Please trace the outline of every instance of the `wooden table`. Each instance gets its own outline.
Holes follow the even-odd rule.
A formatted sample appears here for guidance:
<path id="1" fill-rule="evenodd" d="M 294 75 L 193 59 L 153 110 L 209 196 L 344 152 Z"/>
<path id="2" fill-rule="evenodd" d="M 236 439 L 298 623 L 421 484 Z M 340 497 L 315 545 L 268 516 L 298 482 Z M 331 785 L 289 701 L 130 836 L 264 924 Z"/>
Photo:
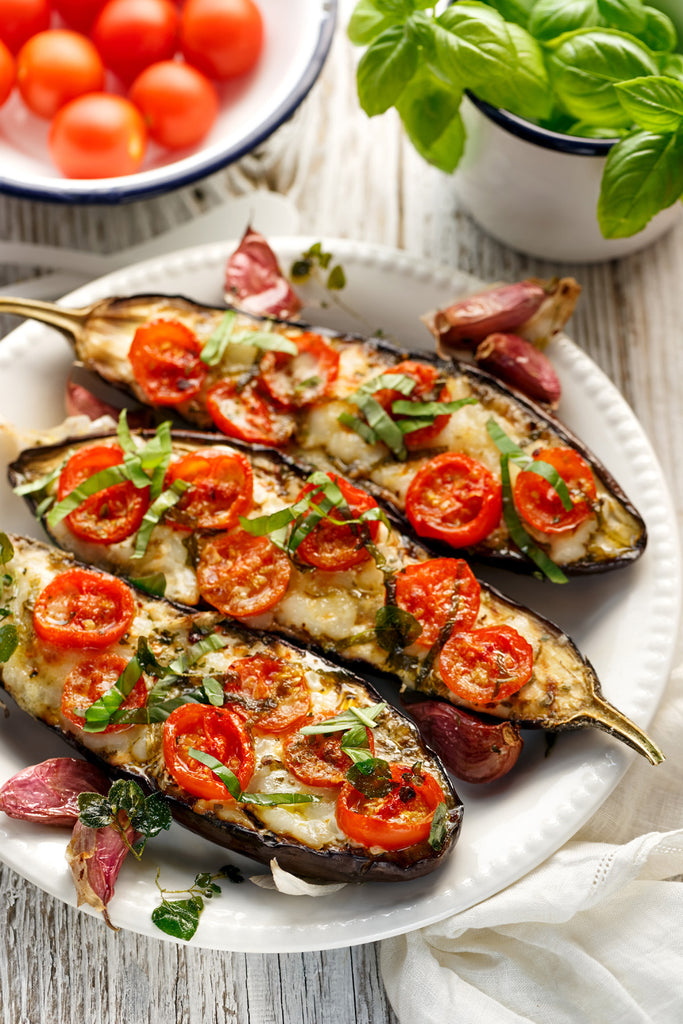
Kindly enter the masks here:
<path id="1" fill-rule="evenodd" d="M 516 280 L 533 274 L 544 278 L 569 271 L 579 278 L 584 290 L 569 333 L 616 383 L 643 423 L 668 476 L 679 522 L 683 519 L 683 475 L 674 471 L 683 430 L 683 346 L 680 342 L 683 307 L 683 222 L 653 248 L 619 262 L 575 267 L 547 263 L 508 250 L 484 234 L 459 207 L 451 179 L 424 165 L 406 142 L 393 115 L 369 121 L 356 106 L 353 53 L 343 34 L 347 14 L 342 3 L 341 23 L 323 74 L 300 111 L 260 149 L 223 172 L 180 192 L 118 208 L 96 207 L 69 208 L 0 196 L 0 240 L 41 242 L 106 253 L 142 241 L 231 197 L 259 188 L 286 194 L 300 211 L 300 232 L 324 238 L 342 237 L 399 247 L 491 280 Z M 101 922 L 67 907 L 0 865 L 0 920 L 5 941 L 0 960 L 0 1020 L 5 1024 L 143 1024 L 234 1022 L 241 1024 L 383 1024 L 396 1021 L 382 990 L 375 945 L 317 953 L 268 955 L 209 952 L 108 930 Z M 31 275 L 29 266 L 0 267 L 0 285 Z"/>

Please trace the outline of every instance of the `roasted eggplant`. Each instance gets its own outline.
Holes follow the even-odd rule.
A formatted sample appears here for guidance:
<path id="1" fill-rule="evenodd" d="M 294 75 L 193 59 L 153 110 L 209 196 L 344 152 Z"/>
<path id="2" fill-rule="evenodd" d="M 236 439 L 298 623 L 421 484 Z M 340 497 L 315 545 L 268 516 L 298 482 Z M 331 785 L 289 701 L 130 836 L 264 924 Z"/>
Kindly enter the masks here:
<path id="1" fill-rule="evenodd" d="M 470 363 L 402 352 L 378 339 L 366 341 L 268 318 L 260 320 L 235 311 L 202 306 L 182 297 L 143 295 L 101 300 L 86 308 L 71 310 L 45 303 L 1 298 L 0 311 L 42 319 L 72 338 L 79 362 L 127 395 L 148 406 L 172 409 L 187 422 L 203 429 L 219 429 L 232 437 L 279 448 L 309 467 L 342 473 L 393 505 L 411 529 L 433 544 L 458 548 L 484 562 L 535 572 L 539 566 L 552 578 L 624 567 L 639 557 L 646 544 L 646 525 L 615 480 L 595 456 L 552 415 Z"/>
<path id="2" fill-rule="evenodd" d="M 631 745 L 654 764 L 662 760 L 662 754 L 643 732 L 604 699 L 594 670 L 561 629 L 476 579 L 464 559 L 434 557 L 361 491 L 339 477 L 306 473 L 283 454 L 270 450 L 250 451 L 217 436 L 165 430 L 168 424 L 154 432 L 108 434 L 25 450 L 10 467 L 10 479 L 56 542 L 83 560 L 146 585 L 160 573 L 167 596 L 186 605 L 210 605 L 254 628 L 262 628 L 355 664 L 361 672 L 378 671 L 400 681 L 404 689 L 416 690 L 524 727 L 563 730 L 596 725 Z M 160 469 L 154 457 L 165 450 L 164 489 L 152 505 L 170 503 L 140 546 L 144 525 L 136 533 L 132 510 Z M 100 490 L 72 499 L 87 467 L 90 473 L 113 461 L 121 468 L 126 458 L 130 477 L 149 464 L 138 484 L 111 484 L 118 476 L 100 478 Z M 173 481 L 183 477 L 188 489 L 171 505 Z M 336 489 L 338 501 L 324 515 L 317 511 Z M 138 522 L 150 519 L 149 496 L 138 512 Z M 125 536 L 112 539 L 122 520 Z M 130 489 L 117 497 L 116 486 Z"/>
<path id="3" fill-rule="evenodd" d="M 133 591 L 122 580 L 80 565 L 71 556 L 33 540 L 2 537 L 2 685 L 22 709 L 64 737 L 112 776 L 131 776 L 167 797 L 176 820 L 209 839 L 262 862 L 276 856 L 281 867 L 304 877 L 344 881 L 413 879 L 436 869 L 453 848 L 460 829 L 462 806 L 439 762 L 422 744 L 416 729 L 401 712 L 387 705 L 359 678 L 268 634 L 251 632 L 213 612 L 199 612 Z M 296 730 L 323 721 L 329 731 L 330 716 L 345 715 L 351 720 L 337 736 L 362 733 L 346 746 L 337 744 L 336 776 L 309 777 L 318 767 L 316 740 Z M 367 787 L 365 798 L 346 778 L 346 761 L 373 769 L 355 785 Z M 385 810 L 389 829 L 376 831 L 368 806 L 393 801 Z"/>

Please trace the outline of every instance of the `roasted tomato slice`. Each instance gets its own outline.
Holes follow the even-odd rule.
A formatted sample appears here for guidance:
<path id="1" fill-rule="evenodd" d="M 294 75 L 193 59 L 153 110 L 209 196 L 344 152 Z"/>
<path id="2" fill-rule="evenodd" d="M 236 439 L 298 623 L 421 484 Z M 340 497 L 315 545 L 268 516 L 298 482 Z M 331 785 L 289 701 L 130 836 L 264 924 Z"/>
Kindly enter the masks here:
<path id="1" fill-rule="evenodd" d="M 363 543 L 363 533 L 367 528 L 369 538 L 375 542 L 379 529 L 379 521 L 370 521 L 362 526 L 352 524 L 346 525 L 341 521 L 348 518 L 358 518 L 362 513 L 377 507 L 377 503 L 370 495 L 333 473 L 328 473 L 329 478 L 339 487 L 348 509 L 336 508 L 329 512 L 330 518 L 323 518 L 306 536 L 297 548 L 297 557 L 306 564 L 327 571 L 346 570 L 362 563 L 372 556 Z M 308 483 L 298 495 L 297 502 L 316 489 L 316 485 Z M 324 500 L 321 492 L 311 499 L 315 505 Z"/>
<path id="2" fill-rule="evenodd" d="M 533 472 L 523 471 L 518 474 L 514 488 L 514 502 L 520 514 L 534 529 L 547 534 L 559 534 L 573 530 L 592 515 L 596 494 L 596 484 L 589 464 L 574 449 L 562 448 L 548 448 L 537 452 L 535 458 L 551 465 L 566 483 L 573 505 L 570 510 L 565 509 L 556 491 L 544 478 Z"/>
<path id="3" fill-rule="evenodd" d="M 331 787 L 341 786 L 346 780 L 346 773 L 352 764 L 352 760 L 340 745 L 345 732 L 307 735 L 297 731 L 286 738 L 283 743 L 283 760 L 287 769 L 301 781 L 310 786 Z M 370 756 L 374 756 L 374 738 L 371 730 L 366 729 Z M 319 718 L 315 723 L 306 721 L 305 725 L 316 724 L 325 719 Z M 336 712 L 332 713 L 326 717 L 332 717 Z"/>
<path id="4" fill-rule="evenodd" d="M 191 485 L 167 515 L 165 521 L 177 529 L 228 529 L 237 524 L 240 515 L 246 515 L 253 505 L 253 475 L 250 463 L 243 454 L 214 448 L 207 448 L 183 456 L 169 466 L 165 481 L 167 487 L 177 480 L 183 480 Z"/>
<path id="5" fill-rule="evenodd" d="M 470 546 L 483 540 L 499 523 L 502 511 L 502 485 L 486 467 L 463 453 L 449 452 L 437 456 L 425 462 L 410 483 L 406 495 L 406 514 L 418 535 L 443 540 L 455 547 Z"/>
<path id="6" fill-rule="evenodd" d="M 295 424 L 293 418 L 284 412 L 277 410 L 258 390 L 256 384 L 253 380 L 241 388 L 236 380 L 225 380 L 215 385 L 207 392 L 207 409 L 217 428 L 227 436 L 253 443 L 276 446 L 284 444 L 294 432 Z"/>
<path id="7" fill-rule="evenodd" d="M 138 489 L 131 481 L 122 481 L 92 495 L 83 501 L 66 519 L 67 524 L 74 535 L 91 543 L 107 545 L 119 542 L 138 531 L 149 504 L 149 488 Z M 89 445 L 78 450 L 68 460 L 61 473 L 58 484 L 58 501 L 62 500 L 78 486 L 95 474 L 124 462 L 124 451 L 117 445 Z"/>
<path id="8" fill-rule="evenodd" d="M 377 846 L 387 850 L 397 850 L 425 841 L 429 836 L 432 820 L 437 806 L 444 801 L 444 793 L 438 781 L 430 774 L 425 772 L 417 776 L 408 765 L 392 764 L 391 772 L 396 788 L 387 796 L 376 798 L 365 797 L 348 782 L 343 785 L 337 800 L 336 819 L 341 830 L 350 838 L 367 847 Z"/>
<path id="9" fill-rule="evenodd" d="M 61 647 L 104 648 L 120 639 L 129 629 L 135 614 L 135 603 L 131 589 L 120 579 L 77 568 L 58 574 L 39 594 L 34 606 L 33 625 L 40 638 Z"/>
<path id="10" fill-rule="evenodd" d="M 288 557 L 267 538 L 254 536 L 243 530 L 238 529 L 213 537 L 203 545 L 197 567 L 197 580 L 202 597 L 221 612 L 236 618 L 245 618 L 261 614 L 273 608 L 286 593 L 291 573 L 291 567 Z"/>
<path id="11" fill-rule="evenodd" d="M 251 724 L 261 731 L 269 733 L 281 733 L 301 725 L 310 711 L 311 695 L 302 669 L 297 665 L 263 654 L 259 654 L 239 659 L 232 663 L 223 680 L 226 701 L 232 703 L 243 710 Z"/>
<path id="12" fill-rule="evenodd" d="M 129 352 L 129 358 L 135 378 L 150 402 L 155 405 L 178 406 L 199 393 L 209 369 L 200 359 L 202 345 L 196 336 L 185 324 L 174 320 L 157 319 L 137 328 Z"/>
<path id="13" fill-rule="evenodd" d="M 273 400 L 286 409 L 291 410 L 310 405 L 326 395 L 338 374 L 339 366 L 339 354 L 320 334 L 307 332 L 293 339 L 299 352 L 295 356 L 284 352 L 266 351 L 260 362 L 261 382 Z"/>
<path id="14" fill-rule="evenodd" d="M 375 392 L 374 397 L 392 419 L 406 418 L 406 414 L 399 416 L 392 411 L 392 404 L 397 401 L 425 402 L 430 401 L 444 401 L 447 397 L 447 389 L 441 388 L 438 395 L 434 393 L 439 374 L 435 367 L 410 360 L 405 360 L 384 373 L 405 375 L 414 379 L 416 383 L 411 393 L 407 396 L 396 390 L 385 388 Z M 414 449 L 427 447 L 445 427 L 449 419 L 450 413 L 437 415 L 431 423 L 405 434 L 403 439 L 407 448 Z"/>
<path id="15" fill-rule="evenodd" d="M 253 774 L 255 766 L 255 753 L 252 741 L 244 721 L 230 710 L 195 703 L 182 705 L 171 712 L 163 727 L 163 753 L 167 769 L 179 785 L 192 795 L 201 799 L 229 802 L 233 800 L 226 787 L 212 771 L 188 752 L 193 748 L 213 756 L 236 775 L 242 789 L 246 788 Z"/>
<path id="16" fill-rule="evenodd" d="M 533 669 L 533 649 L 526 639 L 512 627 L 501 625 L 452 634 L 442 649 L 439 659 L 439 669 L 442 680 L 451 691 L 461 698 L 475 704 L 484 704 L 503 700 L 518 691 L 530 679 Z"/>
<path id="17" fill-rule="evenodd" d="M 426 647 L 431 647 L 437 640 L 441 630 L 448 621 L 453 621 L 455 630 L 469 630 L 474 624 L 478 614 L 480 602 L 480 586 L 466 562 L 462 559 L 438 558 L 408 566 L 399 572 L 395 577 L 397 605 L 414 616 L 422 626 L 422 632 L 415 642 Z"/>
<path id="18" fill-rule="evenodd" d="M 126 659 L 111 653 L 104 653 L 75 665 L 65 680 L 61 703 L 62 715 L 81 729 L 85 720 L 77 711 L 85 711 L 116 683 L 128 664 Z M 122 709 L 131 709 L 144 707 L 147 700 L 147 690 L 142 675 L 122 704 Z M 119 732 L 131 727 L 125 723 L 108 725 L 102 732 L 107 733 Z"/>

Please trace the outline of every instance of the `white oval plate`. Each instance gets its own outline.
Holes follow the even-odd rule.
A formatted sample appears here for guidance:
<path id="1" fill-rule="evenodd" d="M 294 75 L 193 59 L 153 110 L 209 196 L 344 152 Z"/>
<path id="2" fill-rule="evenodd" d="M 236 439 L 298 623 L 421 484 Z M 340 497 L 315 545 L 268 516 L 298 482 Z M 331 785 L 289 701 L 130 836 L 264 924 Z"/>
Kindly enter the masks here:
<path id="1" fill-rule="evenodd" d="M 255 69 L 240 79 L 217 86 L 221 102 L 219 114 L 211 130 L 198 146 L 183 151 L 171 152 L 150 142 L 142 170 L 132 175 L 99 179 L 69 179 L 62 176 L 50 159 L 47 146 L 49 122 L 29 113 L 16 91 L 0 111 L 0 190 L 26 198 L 72 203 L 115 203 L 153 196 L 186 185 L 217 170 L 251 151 L 290 117 L 305 97 L 321 71 L 331 44 L 336 18 L 337 0 L 258 0 L 264 21 L 265 39 L 263 51 Z"/>
<path id="2" fill-rule="evenodd" d="M 560 735 L 547 758 L 543 735 L 527 732 L 524 752 L 514 771 L 495 785 L 478 787 L 456 784 L 466 806 L 462 835 L 453 857 L 439 872 L 416 882 L 349 886 L 326 898 L 290 897 L 254 886 L 223 884 L 223 894 L 205 909 L 193 945 L 234 951 L 285 952 L 332 948 L 371 941 L 416 928 L 471 906 L 518 879 L 562 845 L 600 806 L 637 754 L 603 733 L 588 729 Z M 631 568 L 558 587 L 502 573 L 487 575 L 513 596 L 540 610 L 568 631 L 597 668 L 606 697 L 644 728 L 649 725 L 666 684 L 678 622 L 680 579 L 675 520 L 661 469 L 637 420 L 613 385 L 571 341 L 562 337 L 550 350 L 564 386 L 563 416 L 614 473 L 646 519 L 650 540 L 644 556 Z M 478 286 L 473 278 L 393 251 L 337 240 L 324 244 L 343 265 L 348 283 L 342 295 L 344 310 L 319 286 L 307 287 L 307 295 L 328 301 L 326 308 L 307 310 L 311 321 L 356 331 L 380 327 L 407 348 L 431 348 L 432 340 L 418 318 L 420 314 Z M 25 324 L 0 343 L 1 414 L 21 428 L 51 427 L 63 419 L 62 388 L 72 362 L 69 347 L 59 334 L 38 324 Z M 125 863 L 110 908 L 113 923 L 148 936 L 163 937 L 151 923 L 150 914 L 158 899 L 153 878 L 160 866 L 162 884 L 171 889 L 189 886 L 196 872 L 215 869 L 228 860 L 237 861 L 248 876 L 264 870 L 174 826 L 171 833 L 152 841 L 141 863 Z M 145 291 L 180 292 L 200 301 L 220 304 L 224 264 L 235 243 L 188 250 L 114 273 L 72 293 L 68 303 L 78 305 L 108 295 Z M 68 834 L 1 817 L 0 856 L 21 875 L 72 905 L 75 892 L 63 857 Z M 67 751 L 66 746 L 15 709 L 9 719 L 0 719 L 0 782 L 27 764 Z M 0 494 L 1 528 L 35 535 L 36 526 L 6 484 Z M 316 239 L 293 238 L 273 242 L 285 268 Z"/>

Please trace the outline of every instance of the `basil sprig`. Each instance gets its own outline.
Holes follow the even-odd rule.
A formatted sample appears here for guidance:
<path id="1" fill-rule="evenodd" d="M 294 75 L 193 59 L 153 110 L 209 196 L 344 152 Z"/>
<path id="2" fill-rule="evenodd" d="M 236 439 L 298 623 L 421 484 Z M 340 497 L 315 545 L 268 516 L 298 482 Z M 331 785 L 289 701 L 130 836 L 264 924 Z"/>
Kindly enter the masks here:
<path id="1" fill-rule="evenodd" d="M 203 346 L 200 358 L 206 365 L 215 366 L 221 362 L 229 345 L 241 345 L 254 346 L 261 350 L 279 351 L 292 355 L 296 355 L 298 350 L 295 342 L 281 334 L 272 330 L 248 330 L 236 331 L 237 321 L 237 315 L 233 310 L 228 310 Z"/>
<path id="2" fill-rule="evenodd" d="M 296 793 L 298 792 L 248 793 L 244 792 L 235 773 L 214 756 L 196 748 L 190 746 L 188 754 L 210 769 L 224 785 L 236 802 L 250 804 L 257 806 L 270 806 L 289 805 L 316 802 L 322 798 L 312 794 Z"/>

